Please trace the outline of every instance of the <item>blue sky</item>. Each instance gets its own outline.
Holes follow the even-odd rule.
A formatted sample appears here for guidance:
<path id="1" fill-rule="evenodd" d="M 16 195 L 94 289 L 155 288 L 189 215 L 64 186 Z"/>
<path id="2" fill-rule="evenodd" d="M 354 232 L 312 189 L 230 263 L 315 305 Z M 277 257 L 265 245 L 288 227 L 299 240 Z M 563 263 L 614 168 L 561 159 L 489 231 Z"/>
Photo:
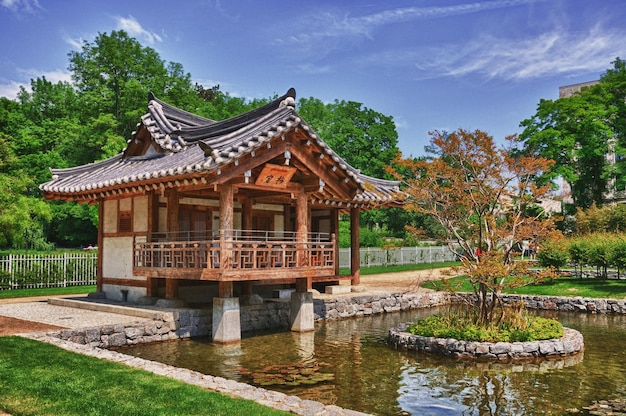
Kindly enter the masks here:
<path id="1" fill-rule="evenodd" d="M 557 99 L 559 86 L 594 80 L 607 70 L 616 57 L 626 58 L 626 3 L 622 0 L 387 0 L 306 1 L 208 0 L 100 0 L 0 0 L 0 96 L 14 98 L 19 85 L 28 85 L 31 78 L 43 76 L 52 81 L 69 80 L 67 52 L 79 49 L 83 41 L 93 41 L 97 34 L 123 29 L 142 43 L 155 49 L 163 60 L 181 63 L 194 80 L 207 86 L 219 84 L 222 90 L 245 98 L 266 98 L 295 86 L 298 97 L 315 97 L 325 101 L 352 100 L 394 118 L 399 132 L 399 146 L 405 156 L 422 154 L 431 130 L 480 129 L 499 139 L 520 131 L 519 122 L 533 115 L 540 98 Z"/>

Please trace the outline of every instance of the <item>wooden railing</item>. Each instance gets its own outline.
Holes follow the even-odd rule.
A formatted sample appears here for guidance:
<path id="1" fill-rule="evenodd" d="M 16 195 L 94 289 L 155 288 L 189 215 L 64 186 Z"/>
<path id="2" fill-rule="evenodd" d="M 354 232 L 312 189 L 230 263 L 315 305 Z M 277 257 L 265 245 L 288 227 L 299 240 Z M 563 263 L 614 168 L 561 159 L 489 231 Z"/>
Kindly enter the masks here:
<path id="1" fill-rule="evenodd" d="M 134 243 L 134 268 L 156 269 L 235 270 L 283 270 L 309 268 L 317 269 L 322 268 L 334 269 L 335 261 L 335 235 L 315 233 L 309 233 L 302 239 L 294 233 L 270 233 L 264 232 L 232 230 L 221 232 L 220 237 L 205 241 L 147 241 L 151 238 L 141 239 L 137 237 Z"/>

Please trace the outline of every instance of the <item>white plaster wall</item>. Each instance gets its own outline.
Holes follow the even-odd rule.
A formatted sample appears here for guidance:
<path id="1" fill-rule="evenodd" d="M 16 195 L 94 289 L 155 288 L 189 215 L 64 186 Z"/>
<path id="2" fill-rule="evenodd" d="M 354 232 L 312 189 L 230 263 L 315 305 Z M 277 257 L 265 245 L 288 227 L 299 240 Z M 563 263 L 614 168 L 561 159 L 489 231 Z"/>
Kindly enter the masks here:
<path id="1" fill-rule="evenodd" d="M 148 196 L 140 196 L 134 198 L 133 209 L 133 230 L 136 232 L 147 232 L 148 226 L 148 204 L 149 200 Z"/>
<path id="2" fill-rule="evenodd" d="M 104 233 L 113 233 L 117 232 L 117 200 L 105 200 L 104 203 L 104 208 L 103 229 Z"/>
<path id="3" fill-rule="evenodd" d="M 103 277 L 110 278 L 122 278 L 129 279 L 134 278 L 132 274 L 133 246 L 133 237 L 105 237 L 103 240 Z M 143 277 L 134 277 L 137 279 L 146 279 Z"/>
<path id="4" fill-rule="evenodd" d="M 132 198 L 125 198 L 119 200 L 119 210 L 122 211 L 130 211 L 132 208 Z"/>

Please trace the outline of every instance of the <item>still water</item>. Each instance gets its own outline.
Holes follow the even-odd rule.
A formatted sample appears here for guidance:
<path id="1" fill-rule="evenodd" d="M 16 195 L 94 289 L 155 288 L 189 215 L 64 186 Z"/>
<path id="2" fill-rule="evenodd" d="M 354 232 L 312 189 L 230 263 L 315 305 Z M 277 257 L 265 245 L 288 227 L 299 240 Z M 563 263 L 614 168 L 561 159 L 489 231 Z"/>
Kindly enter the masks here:
<path id="1" fill-rule="evenodd" d="M 120 351 L 130 355 L 248 383 L 286 383 L 265 387 L 304 398 L 380 415 L 559 415 L 568 409 L 586 406 L 597 400 L 623 397 L 626 393 L 626 316 L 561 313 L 554 315 L 565 325 L 578 330 L 584 335 L 586 349 L 584 353 L 564 359 L 522 364 L 478 363 L 454 360 L 434 355 L 396 351 L 385 344 L 388 329 L 398 323 L 411 321 L 439 310 L 428 309 L 316 324 L 315 332 L 303 334 L 287 332 L 267 334 L 244 338 L 238 346 L 215 346 L 207 339 L 195 339 L 132 347 Z"/>

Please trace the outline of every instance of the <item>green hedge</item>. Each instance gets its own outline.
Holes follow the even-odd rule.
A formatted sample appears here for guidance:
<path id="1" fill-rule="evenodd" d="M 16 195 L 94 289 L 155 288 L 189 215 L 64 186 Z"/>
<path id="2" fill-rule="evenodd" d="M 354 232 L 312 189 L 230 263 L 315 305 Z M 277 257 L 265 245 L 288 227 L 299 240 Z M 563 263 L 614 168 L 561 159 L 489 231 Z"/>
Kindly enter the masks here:
<path id="1" fill-rule="evenodd" d="M 581 271 L 586 267 L 595 267 L 597 277 L 607 278 L 608 269 L 617 269 L 620 274 L 626 267 L 626 234 L 597 233 L 555 241 L 547 241 L 541 244 L 537 256 L 537 260 L 542 267 L 552 267 L 559 269 L 569 264 Z"/>

